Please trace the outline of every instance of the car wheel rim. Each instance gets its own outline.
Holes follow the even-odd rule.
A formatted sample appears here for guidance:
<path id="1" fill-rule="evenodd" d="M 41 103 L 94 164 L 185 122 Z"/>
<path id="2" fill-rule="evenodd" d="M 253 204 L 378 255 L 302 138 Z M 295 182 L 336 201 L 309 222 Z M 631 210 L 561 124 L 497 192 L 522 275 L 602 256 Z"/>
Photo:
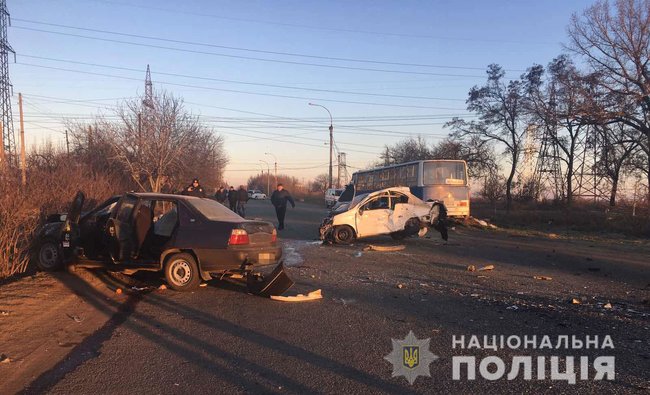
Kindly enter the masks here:
<path id="1" fill-rule="evenodd" d="M 47 243 L 42 246 L 39 253 L 39 260 L 42 266 L 48 268 L 55 267 L 58 261 L 59 256 L 57 247 L 51 243 Z"/>
<path id="2" fill-rule="evenodd" d="M 173 262 L 170 268 L 171 274 L 170 279 L 174 285 L 182 286 L 187 284 L 191 278 L 191 269 L 190 265 L 187 261 L 183 260 L 178 260 Z"/>

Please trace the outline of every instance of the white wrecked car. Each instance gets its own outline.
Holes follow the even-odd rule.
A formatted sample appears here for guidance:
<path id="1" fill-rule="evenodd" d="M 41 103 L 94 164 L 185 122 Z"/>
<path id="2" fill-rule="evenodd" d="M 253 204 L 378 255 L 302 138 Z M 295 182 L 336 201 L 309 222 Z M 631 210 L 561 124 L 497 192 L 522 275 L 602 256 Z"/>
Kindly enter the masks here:
<path id="1" fill-rule="evenodd" d="M 368 193 L 357 195 L 347 204 L 342 205 L 331 211 L 329 216 L 323 220 L 320 230 L 320 239 L 336 243 L 347 244 L 356 239 L 380 235 L 391 235 L 395 240 L 418 234 L 422 237 L 431 226 L 440 232 L 443 239 L 447 241 L 447 232 L 446 223 L 447 211 L 443 203 L 437 202 L 424 202 L 410 192 L 409 187 L 394 187 Z"/>

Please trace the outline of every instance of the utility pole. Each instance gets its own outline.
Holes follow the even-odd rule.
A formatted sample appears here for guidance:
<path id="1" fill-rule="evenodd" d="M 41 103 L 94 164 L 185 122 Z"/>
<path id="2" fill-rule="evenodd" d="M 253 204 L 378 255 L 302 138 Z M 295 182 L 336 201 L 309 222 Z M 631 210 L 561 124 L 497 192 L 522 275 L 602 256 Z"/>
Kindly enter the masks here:
<path id="1" fill-rule="evenodd" d="M 7 9 L 6 0 L 0 0 L 0 122 L 2 125 L 2 142 L 4 154 L 4 162 L 9 163 L 14 166 L 17 165 L 16 147 L 12 113 L 11 98 L 13 94 L 13 87 L 10 81 L 8 61 L 9 53 L 13 53 L 15 61 L 15 52 L 9 44 L 7 34 L 10 23 L 10 15 Z"/>
<path id="2" fill-rule="evenodd" d="M 22 95 L 20 92 L 18 95 L 19 112 L 20 126 L 20 140 L 21 148 L 20 152 L 21 168 L 22 169 L 21 174 L 21 179 L 23 187 L 27 186 L 26 185 L 26 161 L 25 144 L 24 125 L 23 116 Z"/>
<path id="3" fill-rule="evenodd" d="M 264 154 L 267 155 L 269 155 L 273 157 L 274 159 L 274 176 L 276 186 L 278 184 L 277 173 L 277 157 L 273 154 L 269 152 L 268 152 Z"/>
<path id="4" fill-rule="evenodd" d="M 329 164 L 329 188 L 332 188 L 333 180 L 332 162 L 333 160 L 333 127 L 332 123 L 330 123 L 329 130 L 330 143 Z"/>
<path id="5" fill-rule="evenodd" d="M 324 108 L 328 113 L 330 118 L 329 135 L 329 144 L 330 148 L 329 157 L 329 184 L 328 188 L 332 188 L 333 182 L 333 124 L 331 112 L 324 106 L 318 104 L 312 103 L 307 103 L 312 106 L 316 106 Z"/>
<path id="6" fill-rule="evenodd" d="M 270 168 L 269 163 L 263 160 L 260 160 L 260 162 L 262 162 L 266 164 L 267 166 L 267 198 L 270 194 Z"/>
<path id="7" fill-rule="evenodd" d="M 340 188 L 341 186 L 341 153 L 339 153 L 337 157 L 337 188 Z"/>
<path id="8" fill-rule="evenodd" d="M 65 132 L 66 148 L 67 154 L 69 157 L 70 153 L 69 140 L 68 133 L 68 129 L 66 129 Z"/>

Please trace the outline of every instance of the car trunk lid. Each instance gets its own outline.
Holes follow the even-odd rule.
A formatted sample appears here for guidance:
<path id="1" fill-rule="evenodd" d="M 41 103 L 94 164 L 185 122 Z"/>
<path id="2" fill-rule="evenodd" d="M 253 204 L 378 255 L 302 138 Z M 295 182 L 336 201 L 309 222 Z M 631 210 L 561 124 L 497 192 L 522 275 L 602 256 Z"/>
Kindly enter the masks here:
<path id="1" fill-rule="evenodd" d="M 240 224 L 239 228 L 240 228 L 246 231 L 248 235 L 250 241 L 250 245 L 269 244 L 273 242 L 274 237 L 273 235 L 275 228 L 273 225 L 267 222 L 255 221 L 248 221 Z"/>

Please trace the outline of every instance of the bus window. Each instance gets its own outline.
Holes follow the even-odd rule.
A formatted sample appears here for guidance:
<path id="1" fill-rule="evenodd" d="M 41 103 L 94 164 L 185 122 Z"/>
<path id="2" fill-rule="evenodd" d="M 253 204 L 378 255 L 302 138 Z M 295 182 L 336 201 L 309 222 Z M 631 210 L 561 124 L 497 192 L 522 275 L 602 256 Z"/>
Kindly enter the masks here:
<path id="1" fill-rule="evenodd" d="M 465 175 L 465 166 L 463 162 L 424 162 L 424 185 L 466 185 L 467 181 Z"/>

